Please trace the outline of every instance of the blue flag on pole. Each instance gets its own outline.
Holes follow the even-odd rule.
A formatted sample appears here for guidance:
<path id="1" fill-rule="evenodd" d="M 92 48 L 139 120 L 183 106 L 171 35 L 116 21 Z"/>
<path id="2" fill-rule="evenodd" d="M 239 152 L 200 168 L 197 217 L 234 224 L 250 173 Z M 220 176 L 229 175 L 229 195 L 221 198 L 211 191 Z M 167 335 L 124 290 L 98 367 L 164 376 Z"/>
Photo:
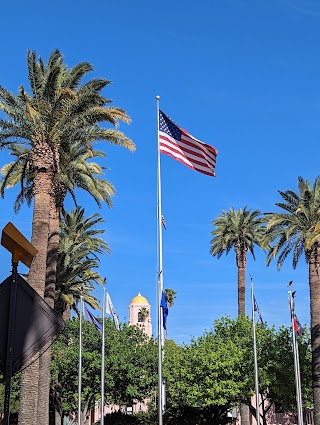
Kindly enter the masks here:
<path id="1" fill-rule="evenodd" d="M 258 315 L 261 328 L 264 328 L 264 324 L 259 308 L 256 300 L 254 296 L 253 295 L 254 301 L 254 311 L 257 312 Z"/>
<path id="2" fill-rule="evenodd" d="M 167 321 L 168 311 L 168 307 L 164 292 L 162 290 L 162 296 L 160 306 L 162 308 L 163 316 L 163 326 L 166 331 L 167 328 Z"/>
<path id="3" fill-rule="evenodd" d="M 88 310 L 86 306 L 84 306 L 84 316 L 85 320 L 86 320 L 92 323 L 101 334 L 102 334 L 102 323 Z"/>

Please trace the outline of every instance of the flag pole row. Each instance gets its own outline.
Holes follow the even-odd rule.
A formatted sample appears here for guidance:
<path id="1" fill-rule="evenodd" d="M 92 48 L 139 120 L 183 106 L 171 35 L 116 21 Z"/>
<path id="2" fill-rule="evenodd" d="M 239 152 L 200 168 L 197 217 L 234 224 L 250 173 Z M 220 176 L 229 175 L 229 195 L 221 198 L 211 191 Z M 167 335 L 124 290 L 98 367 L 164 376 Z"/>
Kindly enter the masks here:
<path id="1" fill-rule="evenodd" d="M 297 414 L 298 420 L 298 425 L 303 425 L 303 410 L 302 406 L 301 383 L 299 356 L 297 335 L 301 336 L 303 333 L 303 329 L 296 315 L 295 310 L 294 296 L 296 291 L 292 292 L 291 289 L 292 285 L 292 281 L 290 281 L 288 286 L 289 290 L 288 292 L 290 316 L 291 320 L 292 336 L 293 354 L 295 378 Z M 258 369 L 257 359 L 256 336 L 255 317 L 255 313 L 257 314 L 261 327 L 264 328 L 264 323 L 256 300 L 254 294 L 253 281 L 251 276 L 251 294 L 252 314 L 253 336 L 254 360 L 256 407 L 256 417 L 257 425 L 260 425 L 260 413 L 259 392 Z"/>

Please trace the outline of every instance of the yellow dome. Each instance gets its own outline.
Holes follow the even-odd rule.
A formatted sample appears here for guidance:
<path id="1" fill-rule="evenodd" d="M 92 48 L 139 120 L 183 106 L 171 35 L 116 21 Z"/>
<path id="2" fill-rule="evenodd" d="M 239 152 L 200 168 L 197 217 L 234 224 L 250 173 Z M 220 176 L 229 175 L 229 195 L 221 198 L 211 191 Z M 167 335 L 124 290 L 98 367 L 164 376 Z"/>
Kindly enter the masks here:
<path id="1" fill-rule="evenodd" d="M 147 299 L 141 295 L 140 290 L 137 296 L 136 296 L 132 299 L 131 304 L 135 303 L 144 304 L 149 304 Z"/>

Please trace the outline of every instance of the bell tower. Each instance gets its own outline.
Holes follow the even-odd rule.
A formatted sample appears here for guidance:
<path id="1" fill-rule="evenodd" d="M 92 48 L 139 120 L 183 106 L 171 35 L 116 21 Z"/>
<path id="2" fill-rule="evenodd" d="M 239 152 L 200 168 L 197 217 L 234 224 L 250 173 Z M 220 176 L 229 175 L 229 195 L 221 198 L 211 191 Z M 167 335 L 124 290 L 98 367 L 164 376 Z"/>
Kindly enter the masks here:
<path id="1" fill-rule="evenodd" d="M 129 305 L 129 325 L 138 325 L 144 332 L 150 339 L 152 335 L 151 310 L 151 307 L 148 301 L 145 297 L 141 295 L 140 290 L 138 295 L 134 297 Z"/>

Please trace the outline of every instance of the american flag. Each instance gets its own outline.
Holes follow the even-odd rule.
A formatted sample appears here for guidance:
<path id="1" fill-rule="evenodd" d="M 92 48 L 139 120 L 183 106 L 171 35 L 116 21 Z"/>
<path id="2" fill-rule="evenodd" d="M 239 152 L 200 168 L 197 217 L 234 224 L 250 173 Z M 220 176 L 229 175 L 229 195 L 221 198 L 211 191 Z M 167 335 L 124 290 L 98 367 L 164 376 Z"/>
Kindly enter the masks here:
<path id="1" fill-rule="evenodd" d="M 160 152 L 171 156 L 178 161 L 195 170 L 211 176 L 215 176 L 217 150 L 213 147 L 200 141 L 183 129 L 179 127 L 172 121 L 161 111 L 159 111 L 159 136 Z"/>
<path id="2" fill-rule="evenodd" d="M 294 313 L 293 318 L 293 324 L 295 332 L 300 336 L 303 335 L 304 331 L 304 330 L 296 315 Z"/>

